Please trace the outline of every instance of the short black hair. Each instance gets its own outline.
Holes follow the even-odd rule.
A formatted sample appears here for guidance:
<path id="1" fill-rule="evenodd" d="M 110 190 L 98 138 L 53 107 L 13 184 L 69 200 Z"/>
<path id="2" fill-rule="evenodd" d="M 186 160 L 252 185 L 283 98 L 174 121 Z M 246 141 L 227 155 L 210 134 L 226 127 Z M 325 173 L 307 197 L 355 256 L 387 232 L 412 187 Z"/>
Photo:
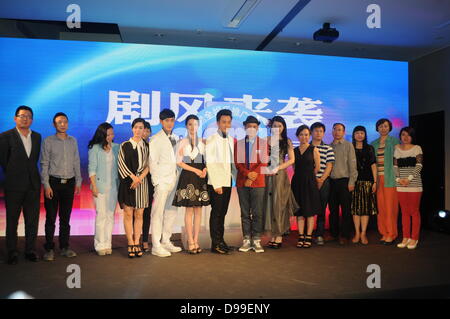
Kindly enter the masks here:
<path id="1" fill-rule="evenodd" d="M 149 129 L 151 133 L 152 130 L 151 129 L 150 123 L 147 121 L 144 122 L 144 127 L 145 129 Z"/>
<path id="2" fill-rule="evenodd" d="M 159 117 L 160 120 L 164 120 L 170 118 L 175 118 L 175 114 L 172 110 L 165 108 L 160 112 Z"/>
<path id="3" fill-rule="evenodd" d="M 298 136 L 302 131 L 306 129 L 307 130 L 308 130 L 311 135 L 311 131 L 310 128 L 306 125 L 302 125 L 298 127 L 296 131 L 296 134 L 297 138 Z"/>
<path id="4" fill-rule="evenodd" d="M 319 128 L 323 128 L 324 133 L 326 130 L 326 128 L 324 124 L 320 122 L 316 122 L 312 124 L 310 128 L 311 131 L 314 131 L 314 129 Z"/>
<path id="5" fill-rule="evenodd" d="M 143 119 L 141 118 L 137 118 L 133 120 L 132 124 L 132 128 L 134 128 L 134 126 L 138 123 L 142 123 L 145 129 L 145 122 L 147 122 Z"/>
<path id="6" fill-rule="evenodd" d="M 336 127 L 334 126 L 341 125 L 343 128 L 345 132 L 346 128 L 344 124 L 342 123 L 341 123 L 337 122 L 339 123 L 334 123 L 333 125 L 333 129 Z"/>
<path id="7" fill-rule="evenodd" d="M 405 126 L 407 127 L 404 127 L 400 130 L 399 137 L 401 139 L 402 132 L 406 131 L 411 138 L 411 144 L 414 144 L 415 142 L 416 137 L 416 133 L 414 128 L 409 126 Z"/>
<path id="8" fill-rule="evenodd" d="M 21 109 L 22 110 L 29 111 L 31 113 L 32 119 L 33 117 L 33 110 L 29 107 L 25 105 L 22 105 L 18 107 L 15 112 L 15 116 L 17 117 Z"/>
<path id="9" fill-rule="evenodd" d="M 389 119 L 385 118 L 381 118 L 383 119 L 379 119 L 376 123 L 376 130 L 378 133 L 378 127 L 384 123 L 387 122 L 389 126 L 389 132 L 391 132 L 393 127 L 392 123 Z"/>
<path id="10" fill-rule="evenodd" d="M 55 114 L 53 118 L 53 123 L 56 124 L 55 120 L 56 120 L 57 117 L 62 116 L 66 117 L 67 121 L 69 121 L 68 117 L 65 113 L 61 112 L 59 112 Z"/>
<path id="11" fill-rule="evenodd" d="M 199 120 L 198 116 L 197 116 L 193 114 L 189 115 L 185 120 L 185 125 L 187 125 L 189 121 L 189 120 L 193 119 L 199 121 Z"/>
<path id="12" fill-rule="evenodd" d="M 232 120 L 232 114 L 231 110 L 225 109 L 223 109 L 219 111 L 216 116 L 216 121 L 219 122 L 221 117 L 224 116 L 230 116 Z"/>

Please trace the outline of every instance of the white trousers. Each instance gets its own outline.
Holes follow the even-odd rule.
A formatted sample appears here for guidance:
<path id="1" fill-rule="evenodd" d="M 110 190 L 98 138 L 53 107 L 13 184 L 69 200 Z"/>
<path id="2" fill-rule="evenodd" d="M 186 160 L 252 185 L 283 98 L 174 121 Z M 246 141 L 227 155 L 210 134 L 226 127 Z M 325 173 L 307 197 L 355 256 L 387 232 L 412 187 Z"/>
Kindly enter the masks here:
<path id="1" fill-rule="evenodd" d="M 114 224 L 114 215 L 117 203 L 117 191 L 115 188 L 111 188 L 108 192 L 104 194 L 98 193 L 97 198 L 94 197 L 94 201 L 96 206 L 95 233 L 94 240 L 94 247 L 96 251 L 108 249 L 111 249 L 112 235 Z"/>
<path id="2" fill-rule="evenodd" d="M 175 186 L 165 185 L 157 185 L 154 189 L 154 200 L 151 212 L 151 229 L 152 247 L 159 247 L 163 243 L 168 243 L 171 237 L 174 223 L 177 215 L 177 207 L 173 206 L 172 204 L 176 190 Z"/>

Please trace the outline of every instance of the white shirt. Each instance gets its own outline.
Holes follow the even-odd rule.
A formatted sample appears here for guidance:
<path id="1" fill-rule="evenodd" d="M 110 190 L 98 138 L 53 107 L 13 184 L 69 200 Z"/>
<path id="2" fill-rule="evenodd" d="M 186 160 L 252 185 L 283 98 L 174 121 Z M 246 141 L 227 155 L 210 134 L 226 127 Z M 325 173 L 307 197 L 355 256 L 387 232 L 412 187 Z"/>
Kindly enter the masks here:
<path id="1" fill-rule="evenodd" d="M 208 137 L 205 148 L 206 158 L 206 164 L 208 172 L 208 184 L 213 186 L 214 190 L 221 187 L 232 187 L 231 179 L 236 180 L 236 168 L 234 162 L 234 139 L 228 135 L 224 138 L 222 133 L 218 132 Z"/>
<path id="2" fill-rule="evenodd" d="M 199 155 L 197 154 L 205 155 L 205 144 L 201 141 L 199 141 L 197 145 L 193 147 L 192 146 L 189 142 L 189 139 L 185 138 L 181 142 L 185 144 L 184 145 L 182 152 L 183 156 L 190 157 L 192 161 L 193 160 Z"/>
<path id="3" fill-rule="evenodd" d="M 106 173 L 107 171 L 106 178 L 106 182 L 105 180 L 106 187 L 106 191 L 108 191 L 112 188 L 111 187 L 112 169 L 113 159 L 112 149 L 110 149 L 109 152 L 106 152 Z"/>
<path id="4" fill-rule="evenodd" d="M 32 147 L 31 130 L 28 130 L 28 132 L 27 136 L 23 136 L 17 127 L 16 128 L 22 141 L 26 152 L 29 159 L 31 153 Z"/>
<path id="5" fill-rule="evenodd" d="M 161 130 L 151 137 L 149 148 L 149 164 L 153 186 L 161 185 L 160 186 L 167 190 L 171 190 L 176 186 L 177 176 L 177 164 L 175 150 L 171 143 L 169 138 L 163 130 Z M 175 140 L 177 139 L 177 135 L 172 135 Z"/>
<path id="6" fill-rule="evenodd" d="M 138 172 L 139 172 L 145 169 L 145 166 L 148 164 L 147 159 L 144 159 L 143 156 L 144 140 L 139 140 L 139 142 L 137 142 L 132 138 L 130 138 L 129 141 L 132 145 L 134 150 L 135 149 L 138 148 L 138 164 L 139 162 Z"/>

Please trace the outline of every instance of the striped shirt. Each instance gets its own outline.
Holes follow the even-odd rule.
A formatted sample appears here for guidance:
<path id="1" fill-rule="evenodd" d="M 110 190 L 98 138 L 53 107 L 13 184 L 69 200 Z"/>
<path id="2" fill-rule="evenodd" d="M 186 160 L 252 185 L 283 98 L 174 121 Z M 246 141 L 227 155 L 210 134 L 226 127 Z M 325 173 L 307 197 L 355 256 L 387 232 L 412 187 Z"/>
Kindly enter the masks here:
<path id="1" fill-rule="evenodd" d="M 320 145 L 316 146 L 318 148 L 320 155 L 320 168 L 316 176 L 318 178 L 322 177 L 324 172 L 326 168 L 327 163 L 334 163 L 335 161 L 335 155 L 332 146 L 325 144 L 322 140 Z"/>
<path id="2" fill-rule="evenodd" d="M 403 150 L 396 146 L 394 153 L 394 170 L 396 177 L 397 192 L 422 192 L 422 182 L 420 173 L 422 169 L 423 155 L 421 147 L 418 145 L 414 145 L 411 149 L 407 150 Z M 407 179 L 411 182 L 406 186 L 402 186 L 399 182 L 400 179 Z"/>
<path id="3" fill-rule="evenodd" d="M 377 164 L 377 169 L 378 175 L 384 175 L 384 164 L 385 144 L 380 144 L 380 146 L 377 150 L 377 156 L 376 160 Z"/>

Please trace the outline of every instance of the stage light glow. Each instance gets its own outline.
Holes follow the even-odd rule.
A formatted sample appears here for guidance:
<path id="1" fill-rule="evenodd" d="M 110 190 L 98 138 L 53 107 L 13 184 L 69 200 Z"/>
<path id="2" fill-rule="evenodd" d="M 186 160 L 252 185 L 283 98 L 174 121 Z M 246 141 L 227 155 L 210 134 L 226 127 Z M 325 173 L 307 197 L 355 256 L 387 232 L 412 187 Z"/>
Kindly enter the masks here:
<path id="1" fill-rule="evenodd" d="M 438 216 L 441 218 L 445 218 L 447 216 L 447 212 L 444 210 L 442 210 L 438 212 Z"/>

